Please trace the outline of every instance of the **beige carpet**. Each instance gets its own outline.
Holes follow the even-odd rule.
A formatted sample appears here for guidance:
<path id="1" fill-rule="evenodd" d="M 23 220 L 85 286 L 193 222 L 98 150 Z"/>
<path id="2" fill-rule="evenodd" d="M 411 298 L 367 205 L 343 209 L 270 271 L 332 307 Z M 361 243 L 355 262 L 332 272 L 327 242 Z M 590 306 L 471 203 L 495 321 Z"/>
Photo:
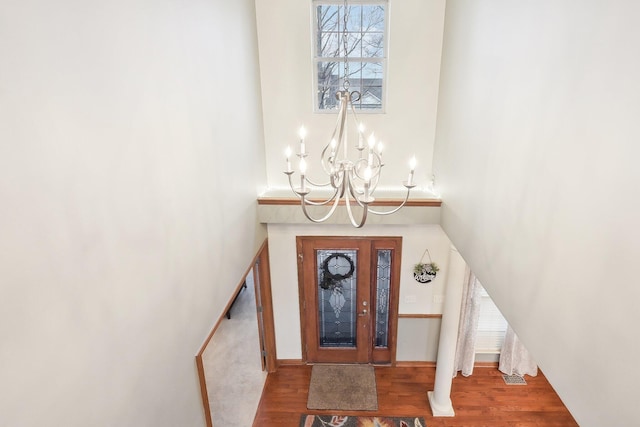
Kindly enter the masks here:
<path id="1" fill-rule="evenodd" d="M 374 367 L 367 365 L 313 365 L 309 390 L 307 408 L 311 409 L 334 410 L 378 410 L 376 382 Z"/>

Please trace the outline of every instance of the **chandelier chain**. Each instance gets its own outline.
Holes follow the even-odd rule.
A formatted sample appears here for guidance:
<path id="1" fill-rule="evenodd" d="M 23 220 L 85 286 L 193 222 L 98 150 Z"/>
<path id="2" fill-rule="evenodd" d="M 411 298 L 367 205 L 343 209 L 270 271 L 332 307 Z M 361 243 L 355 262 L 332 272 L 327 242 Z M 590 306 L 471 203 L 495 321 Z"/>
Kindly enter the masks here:
<path id="1" fill-rule="evenodd" d="M 343 86 L 344 90 L 348 90 L 350 86 L 349 75 L 349 69 L 347 56 L 348 54 L 348 40 L 347 34 L 348 14 L 347 10 L 348 6 L 347 4 L 347 0 L 344 0 L 343 13 L 343 30 L 342 37 L 343 41 L 344 61 L 344 71 Z"/>

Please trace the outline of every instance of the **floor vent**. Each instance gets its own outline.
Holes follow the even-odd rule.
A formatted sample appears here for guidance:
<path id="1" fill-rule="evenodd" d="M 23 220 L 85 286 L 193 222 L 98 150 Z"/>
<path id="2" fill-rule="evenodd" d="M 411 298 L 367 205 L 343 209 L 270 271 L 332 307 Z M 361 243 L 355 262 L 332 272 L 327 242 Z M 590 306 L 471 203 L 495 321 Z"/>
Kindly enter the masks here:
<path id="1" fill-rule="evenodd" d="M 511 375 L 503 374 L 502 376 L 505 383 L 509 385 L 525 385 L 527 384 L 525 380 L 522 376 L 516 375 Z"/>

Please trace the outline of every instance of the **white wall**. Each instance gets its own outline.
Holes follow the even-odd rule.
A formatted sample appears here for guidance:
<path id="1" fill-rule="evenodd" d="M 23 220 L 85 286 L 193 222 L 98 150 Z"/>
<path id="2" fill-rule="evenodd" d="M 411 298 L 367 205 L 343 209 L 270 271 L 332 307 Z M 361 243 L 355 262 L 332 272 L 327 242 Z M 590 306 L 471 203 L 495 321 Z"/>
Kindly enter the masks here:
<path id="1" fill-rule="evenodd" d="M 444 0 L 395 0 L 390 2 L 389 17 L 390 36 L 387 90 L 387 106 L 385 114 L 361 114 L 359 118 L 385 142 L 385 169 L 380 182 L 381 187 L 401 187 L 401 181 L 406 180 L 409 159 L 414 153 L 417 158 L 416 181 L 421 187 L 427 186 L 431 171 L 444 14 Z M 298 128 L 303 125 L 308 129 L 307 148 L 310 153 L 308 175 L 317 181 L 322 181 L 318 174 L 320 167 L 316 160 L 331 134 L 336 118 L 335 114 L 313 113 L 312 53 L 312 11 L 311 0 L 256 0 L 267 163 L 268 184 L 271 188 L 288 187 L 286 177 L 282 172 L 285 168 L 284 151 L 288 144 L 296 149 Z"/>
<path id="2" fill-rule="evenodd" d="M 406 361 L 411 362 L 436 362 L 438 349 L 441 326 L 441 318 L 400 318 L 398 324 L 397 349 L 397 361 L 402 362 Z"/>
<path id="3" fill-rule="evenodd" d="M 0 426 L 197 426 L 205 423 L 193 358 L 263 239 L 266 232 L 256 224 L 255 200 L 257 185 L 265 186 L 254 4 L 252 0 L 169 1 L 72 1 L 25 0 L 4 2 L 0 29 L 0 201 Z M 253 166 L 237 177 L 238 157 Z"/>
<path id="4" fill-rule="evenodd" d="M 442 300 L 446 278 L 450 244 L 449 240 L 438 225 L 408 226 L 367 226 L 363 229 L 356 229 L 350 226 L 332 225 L 296 225 L 270 224 L 268 228 L 269 236 L 269 247 L 276 342 L 279 359 L 301 359 L 301 344 L 299 298 L 297 276 L 296 236 L 311 236 L 315 235 L 336 236 L 401 236 L 403 240 L 401 265 L 399 314 L 442 314 Z M 420 284 L 413 278 L 413 265 L 418 262 L 427 246 L 432 258 L 441 268 L 435 279 L 428 284 Z M 398 360 L 409 360 L 406 355 L 414 355 L 429 342 L 438 343 L 430 329 L 424 332 L 423 336 L 416 337 L 413 347 L 404 346 L 398 356 Z M 424 354 L 422 360 L 429 360 L 430 354 Z"/>
<path id="5" fill-rule="evenodd" d="M 444 200 L 442 226 L 527 347 L 581 426 L 640 425 L 637 403 L 637 356 L 640 351 L 638 336 L 640 287 L 636 283 L 640 236 L 637 220 L 640 216 L 640 170 L 637 166 L 640 106 L 640 28 L 637 24 L 640 3 L 627 1 L 454 1 L 447 4 L 434 168 Z"/>

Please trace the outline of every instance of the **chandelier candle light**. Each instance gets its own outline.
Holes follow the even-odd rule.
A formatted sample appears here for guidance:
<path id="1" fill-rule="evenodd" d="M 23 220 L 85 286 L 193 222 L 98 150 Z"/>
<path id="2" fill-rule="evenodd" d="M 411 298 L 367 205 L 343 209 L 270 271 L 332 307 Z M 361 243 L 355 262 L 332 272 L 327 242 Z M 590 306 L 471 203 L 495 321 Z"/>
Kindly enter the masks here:
<path id="1" fill-rule="evenodd" d="M 291 161 L 292 150 L 288 146 L 286 150 L 286 169 L 284 173 L 288 176 L 290 187 L 300 199 L 304 215 L 311 221 L 317 223 L 324 222 L 332 216 L 340 202 L 343 198 L 350 221 L 354 227 L 360 228 L 365 224 L 368 213 L 379 215 L 387 215 L 395 213 L 405 205 L 414 186 L 414 172 L 416 165 L 415 155 L 409 162 L 410 171 L 407 180 L 402 183 L 406 190 L 406 196 L 400 205 L 388 211 L 373 210 L 368 206 L 376 199 L 372 196 L 378 184 L 383 165 L 382 158 L 383 144 L 377 141 L 373 133 L 369 136 L 365 154 L 364 137 L 365 127 L 358 119 L 352 102 L 357 102 L 362 95 L 357 91 L 349 91 L 349 67 L 347 59 L 347 0 L 344 4 L 342 40 L 344 52 L 344 75 L 343 88 L 336 93 L 336 98 L 339 102 L 337 121 L 330 138 L 321 153 L 321 165 L 328 178 L 328 183 L 315 183 L 307 178 L 307 154 L 305 145 L 306 129 L 302 126 L 299 132 L 300 142 L 298 151 L 300 182 L 299 188 L 294 183 Z M 349 116 L 357 125 L 357 144 L 354 152 L 350 153 L 348 141 L 348 120 Z M 322 206 L 331 204 L 331 208 L 325 216 L 318 218 L 312 217 L 307 210 L 308 206 Z M 332 194 L 325 199 L 313 200 L 307 197 L 311 192 L 310 188 L 317 189 L 325 188 L 331 190 Z M 362 214 L 359 220 L 355 218 L 351 203 L 357 203 L 362 209 Z M 355 160 L 349 159 L 349 154 L 355 155 Z"/>

